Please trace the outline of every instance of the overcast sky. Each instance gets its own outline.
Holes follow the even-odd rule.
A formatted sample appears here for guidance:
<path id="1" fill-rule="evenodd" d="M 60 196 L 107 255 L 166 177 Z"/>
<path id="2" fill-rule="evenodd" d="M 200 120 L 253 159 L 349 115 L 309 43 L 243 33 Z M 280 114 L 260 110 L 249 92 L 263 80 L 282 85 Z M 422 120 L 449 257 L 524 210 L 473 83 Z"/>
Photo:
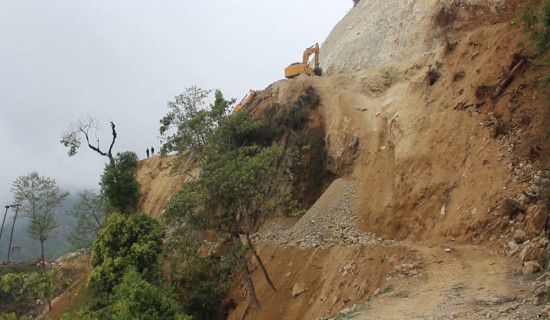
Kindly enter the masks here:
<path id="1" fill-rule="evenodd" d="M 66 149 L 58 142 L 69 124 L 89 115 L 97 117 L 104 126 L 100 141 L 108 142 L 110 138 L 109 120 L 116 124 L 118 135 L 114 152 L 134 151 L 143 159 L 147 147 L 159 148 L 159 121 L 168 111 L 166 103 L 194 84 L 205 89 L 220 89 L 226 98 L 242 98 L 251 89 L 259 90 L 284 77 L 284 68 L 293 62 L 300 61 L 305 48 L 317 42 L 322 43 L 336 24 L 352 7 L 352 0 L 287 0 L 269 1 L 247 0 L 212 0 L 208 1 L 170 0 L 116 0 L 50 0 L 46 1 L 0 0 L 0 164 L 0 208 L 12 202 L 11 184 L 19 176 L 34 171 L 54 179 L 65 189 L 96 188 L 106 160 L 85 147 L 74 157 L 68 158 Z"/>

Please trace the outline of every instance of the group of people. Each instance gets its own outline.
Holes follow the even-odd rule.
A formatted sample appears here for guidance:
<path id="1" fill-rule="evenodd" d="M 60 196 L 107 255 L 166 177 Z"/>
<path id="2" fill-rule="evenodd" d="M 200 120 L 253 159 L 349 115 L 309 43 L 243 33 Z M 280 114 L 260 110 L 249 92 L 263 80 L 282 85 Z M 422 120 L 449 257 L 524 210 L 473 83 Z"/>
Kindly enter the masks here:
<path id="1" fill-rule="evenodd" d="M 152 155 L 150 156 L 154 156 L 154 147 L 149 148 L 151 149 L 147 148 L 146 151 L 147 158 L 149 158 L 150 154 Z"/>

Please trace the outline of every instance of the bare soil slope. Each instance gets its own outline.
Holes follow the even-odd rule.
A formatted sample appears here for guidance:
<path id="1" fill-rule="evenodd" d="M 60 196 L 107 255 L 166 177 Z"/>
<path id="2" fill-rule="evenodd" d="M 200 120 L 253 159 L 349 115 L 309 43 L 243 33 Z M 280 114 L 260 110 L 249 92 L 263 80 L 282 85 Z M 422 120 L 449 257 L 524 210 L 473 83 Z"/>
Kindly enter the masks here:
<path id="1" fill-rule="evenodd" d="M 249 107 L 254 110 L 270 103 L 283 103 L 311 86 L 320 95 L 321 104 L 312 117 L 324 126 L 329 169 L 340 178 L 299 221 L 274 220 L 255 236 L 278 291 L 273 293 L 257 269 L 253 274 L 262 308 L 251 307 L 244 284 L 238 282 L 230 295 L 238 304 L 229 319 L 315 319 L 332 315 L 356 303 L 356 319 L 456 318 L 463 319 L 488 317 L 526 319 L 537 318 L 543 309 L 533 305 L 530 284 L 519 280 L 524 247 L 546 250 L 546 224 L 548 217 L 543 191 L 547 184 L 548 129 L 547 98 L 540 95 L 535 84 L 538 74 L 527 72 L 527 61 L 517 44 L 523 39 L 520 31 L 507 23 L 514 17 L 519 1 L 394 1 L 396 20 L 386 19 L 384 5 L 370 11 L 377 1 L 361 1 L 335 29 L 321 48 L 322 67 L 329 72 L 323 77 L 302 76 L 274 83 L 260 94 L 261 99 Z M 419 40 L 409 53 L 407 45 L 413 38 Z M 378 295 L 386 286 L 393 288 L 390 294 Z M 342 255 L 351 248 L 360 255 Z M 524 238 L 514 238 L 518 230 L 525 233 Z M 377 25 L 388 30 L 381 36 Z M 375 40 L 360 39 L 366 33 Z"/>
<path id="2" fill-rule="evenodd" d="M 163 158 L 159 156 L 153 156 L 153 157 L 139 161 L 136 179 L 140 184 L 141 188 L 141 197 L 138 206 L 138 211 L 143 211 L 154 217 L 158 218 L 161 215 L 163 207 L 167 204 L 171 197 L 178 192 L 182 184 L 192 178 L 189 174 L 179 173 L 173 173 L 169 168 L 161 169 L 161 167 L 167 167 L 173 158 L 171 157 Z M 189 172 L 192 175 L 198 172 Z"/>

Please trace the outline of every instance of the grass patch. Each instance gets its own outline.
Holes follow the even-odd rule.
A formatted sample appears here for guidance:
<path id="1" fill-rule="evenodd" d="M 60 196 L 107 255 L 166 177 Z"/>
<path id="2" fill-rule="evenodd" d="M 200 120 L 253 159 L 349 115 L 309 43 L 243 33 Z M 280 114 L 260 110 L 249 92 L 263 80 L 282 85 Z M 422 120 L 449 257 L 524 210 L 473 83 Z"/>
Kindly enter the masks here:
<path id="1" fill-rule="evenodd" d="M 37 272 L 41 269 L 34 264 L 10 264 L 8 265 L 0 265 L 0 276 L 2 276 L 9 273 L 28 273 Z"/>
<path id="2" fill-rule="evenodd" d="M 387 286 L 385 287 L 374 295 L 374 297 L 376 297 L 390 292 L 394 289 L 390 286 Z"/>
<path id="3" fill-rule="evenodd" d="M 533 282 L 537 280 L 538 276 L 539 277 L 547 271 L 543 270 L 529 275 L 522 275 L 522 279 L 525 281 Z"/>
<path id="4" fill-rule="evenodd" d="M 368 310 L 368 306 L 364 305 L 360 306 L 359 305 L 355 305 L 351 307 L 343 310 L 339 313 L 331 317 L 327 318 L 321 318 L 321 320 L 348 320 L 353 318 L 365 311 Z"/>

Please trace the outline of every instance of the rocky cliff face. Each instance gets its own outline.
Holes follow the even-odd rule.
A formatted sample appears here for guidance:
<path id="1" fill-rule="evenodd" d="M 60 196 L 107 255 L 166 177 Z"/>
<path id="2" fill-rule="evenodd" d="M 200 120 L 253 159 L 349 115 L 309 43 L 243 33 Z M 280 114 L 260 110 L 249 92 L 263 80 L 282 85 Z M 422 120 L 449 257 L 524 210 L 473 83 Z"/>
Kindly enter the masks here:
<path id="1" fill-rule="evenodd" d="M 405 60 L 412 60 L 441 47 L 442 43 L 440 34 L 432 32 L 430 26 L 433 22 L 433 14 L 440 2 L 436 0 L 425 0 L 421 1 L 403 0 L 392 1 L 376 0 L 361 1 L 337 24 L 324 42 L 320 50 L 320 63 L 326 74 L 349 73 Z"/>

